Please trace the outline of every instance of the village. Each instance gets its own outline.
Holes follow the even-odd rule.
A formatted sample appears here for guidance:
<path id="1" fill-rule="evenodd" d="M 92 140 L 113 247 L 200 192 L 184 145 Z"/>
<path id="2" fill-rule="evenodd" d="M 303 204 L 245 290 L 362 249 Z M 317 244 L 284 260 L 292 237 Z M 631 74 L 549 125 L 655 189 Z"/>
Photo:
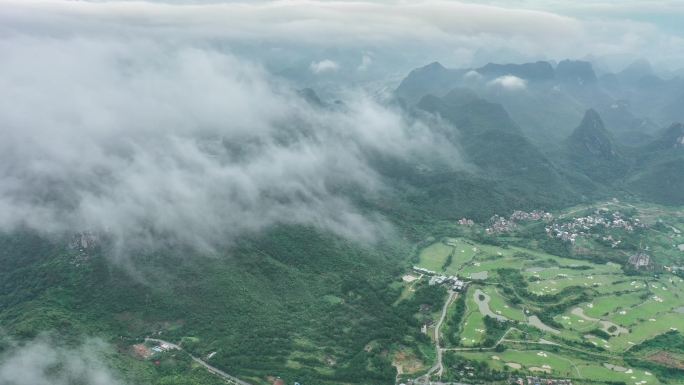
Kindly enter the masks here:
<path id="1" fill-rule="evenodd" d="M 485 230 L 486 233 L 491 235 L 511 232 L 515 230 L 518 222 L 526 222 L 539 221 L 550 222 L 554 220 L 553 214 L 540 210 L 534 210 L 530 212 L 516 210 L 507 218 L 497 215 L 492 216 L 489 221 L 490 225 Z M 466 223 L 470 220 L 465 219 Z"/>
<path id="2" fill-rule="evenodd" d="M 639 228 L 647 227 L 638 218 L 628 219 L 620 212 L 603 208 L 595 210 L 593 214 L 575 218 L 568 222 L 557 221 L 553 214 L 540 210 L 534 210 L 530 212 L 516 210 L 508 218 L 498 215 L 493 216 L 488 220 L 489 225 L 485 229 L 486 234 L 493 235 L 514 232 L 518 227 L 518 223 L 525 222 L 542 221 L 549 224 L 545 227 L 545 233 L 551 237 L 560 239 L 574 244 L 578 238 L 592 236 L 592 229 L 599 227 L 610 229 L 622 229 L 628 232 L 632 232 Z M 622 242 L 618 239 L 614 239 L 613 235 L 602 236 L 602 240 L 610 243 L 614 249 Z M 457 221 L 458 225 L 471 227 L 477 224 L 472 219 L 462 218 Z"/>
<path id="3" fill-rule="evenodd" d="M 607 362 L 594 362 L 574 353 L 597 352 L 622 353 L 660 333 L 681 330 L 683 307 L 677 307 L 682 280 L 675 276 L 683 273 L 679 223 L 657 209 L 627 207 L 611 202 L 598 207 L 576 207 L 564 213 L 551 214 L 541 210 L 517 211 L 505 216 L 494 215 L 484 225 L 466 217 L 457 220 L 458 229 L 453 236 L 434 237 L 418 254 L 418 260 L 404 279 L 406 296 L 422 287 L 440 285 L 450 290 L 440 317 L 434 303 L 419 306 L 422 333 L 429 336 L 438 353 L 433 365 L 429 359 L 425 367 L 411 376 L 407 370 L 396 383 L 446 385 L 505 383 L 512 385 L 571 385 L 582 380 L 574 375 L 578 367 L 595 369 L 598 377 L 612 381 L 613 377 L 631 385 L 651 383 L 649 373 L 632 368 L 617 355 Z M 567 346 L 564 338 L 571 335 L 584 342 L 569 351 L 555 351 L 557 346 Z M 528 294 L 506 281 L 516 277 L 528 282 Z M 536 298 L 559 298 L 565 307 L 548 306 Z M 578 298 L 553 297 L 567 288 L 575 289 Z M 411 368 L 412 360 L 402 358 L 399 364 Z M 626 282 L 625 273 L 639 277 Z M 556 246 L 559 252 L 570 251 L 565 255 L 554 254 Z M 491 319 L 505 320 L 501 327 Z M 457 300 L 461 301 L 459 310 L 452 306 Z M 651 234 L 650 242 L 642 239 Z"/>
<path id="4" fill-rule="evenodd" d="M 607 229 L 623 229 L 628 232 L 632 232 L 638 228 L 643 228 L 646 226 L 637 218 L 631 219 L 627 219 L 618 211 L 610 213 L 607 209 L 596 209 L 594 214 L 582 217 L 573 218 L 572 221 L 564 223 L 556 223 L 546 226 L 545 230 L 548 235 L 574 244 L 578 238 L 584 237 L 597 236 L 591 231 L 599 226 Z M 605 241 L 610 241 L 613 248 L 617 247 L 622 241 L 615 239 L 610 235 L 602 238 Z"/>
<path id="5" fill-rule="evenodd" d="M 599 240 L 613 248 L 619 247 L 624 241 L 616 234 L 604 234 L 604 229 L 616 229 L 623 230 L 628 233 L 647 227 L 639 218 L 628 218 L 619 211 L 611 211 L 605 208 L 594 209 L 593 214 L 574 218 L 570 221 L 564 222 L 557 220 L 553 214 L 540 210 L 534 210 L 530 212 L 515 210 L 508 218 L 498 215 L 493 216 L 488 220 L 489 225 L 484 229 L 486 234 L 493 235 L 511 233 L 517 230 L 521 222 L 542 221 L 546 223 L 545 232 L 548 236 L 574 245 L 578 239 L 584 238 Z M 653 259 L 644 249 L 629 256 L 627 263 L 637 270 L 653 268 Z M 477 225 L 472 219 L 462 218 L 457 221 L 458 225 L 471 227 Z M 676 266 L 669 267 L 665 266 L 666 270 L 676 273 L 680 269 Z M 684 244 L 680 244 L 677 249 L 684 252 Z M 680 231 L 673 227 L 675 234 Z"/>

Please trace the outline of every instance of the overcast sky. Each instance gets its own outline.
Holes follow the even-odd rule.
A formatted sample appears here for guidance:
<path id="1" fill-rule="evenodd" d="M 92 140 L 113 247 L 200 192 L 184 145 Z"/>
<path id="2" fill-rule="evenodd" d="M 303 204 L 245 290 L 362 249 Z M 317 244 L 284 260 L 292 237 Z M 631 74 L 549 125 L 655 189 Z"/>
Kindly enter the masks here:
<path id="1" fill-rule="evenodd" d="M 103 35 L 154 36 L 169 39 L 197 39 L 225 45 L 263 60 L 280 70 L 292 67 L 307 68 L 312 60 L 333 60 L 340 66 L 339 71 L 358 69 L 366 56 L 366 70 L 374 67 L 368 59 L 388 70 L 404 71 L 417 65 L 437 60 L 453 66 L 480 65 L 488 61 L 519 61 L 540 59 L 561 60 L 569 57 L 580 58 L 588 55 L 611 58 L 607 62 L 621 67 L 638 57 L 645 57 L 664 69 L 674 70 L 684 67 L 684 27 L 680 21 L 684 11 L 682 1 L 575 1 L 563 0 L 541 1 L 530 0 L 457 2 L 453 1 L 306 1 L 208 2 L 184 1 L 156 2 L 111 1 L 101 2 L 67 1 L 4 0 L 0 15 L 4 34 L 20 32 L 56 35 L 85 33 Z"/>

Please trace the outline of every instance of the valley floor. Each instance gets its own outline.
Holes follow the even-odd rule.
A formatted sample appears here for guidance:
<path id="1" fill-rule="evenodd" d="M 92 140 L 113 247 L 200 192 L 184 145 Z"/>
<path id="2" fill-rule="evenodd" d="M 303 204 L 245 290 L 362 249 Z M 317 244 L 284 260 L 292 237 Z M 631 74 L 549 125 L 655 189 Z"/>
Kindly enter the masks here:
<path id="1" fill-rule="evenodd" d="M 684 372 L 677 363 L 684 355 L 684 346 L 663 344 L 662 338 L 683 338 L 679 331 L 684 330 L 684 280 L 678 269 L 684 262 L 684 256 L 678 249 L 684 222 L 681 211 L 612 202 L 592 207 L 577 207 L 556 215 L 555 220 L 510 220 L 510 228 L 482 239 L 476 224 L 461 225 L 453 231 L 458 237 L 442 237 L 420 251 L 413 272 L 408 274 L 411 288 L 441 284 L 449 288 L 460 279 L 468 284 L 459 295 L 461 305 L 450 296 L 444 302 L 443 314 L 447 314 L 446 321 L 441 316 L 434 329 L 430 328 L 431 318 L 425 319 L 426 329 L 434 331 L 435 361 L 422 375 L 417 367 L 413 374 L 404 372 L 400 382 L 426 383 L 432 381 L 469 383 L 548 381 L 568 380 L 575 383 L 684 384 Z M 533 235 L 536 227 L 565 226 L 579 220 L 584 225 L 564 252 L 555 254 L 550 247 L 540 247 L 545 238 Z M 638 229 L 611 231 L 610 226 L 585 226 L 590 215 L 616 218 L 619 210 L 632 210 L 631 217 L 622 221 L 647 224 Z M 629 243 L 638 238 L 638 247 L 632 251 L 603 242 L 610 231 L 611 239 Z M 651 257 L 647 266 L 631 266 L 629 256 L 639 252 L 647 253 Z M 582 255 L 573 251 L 581 247 Z M 595 259 L 591 253 L 602 256 Z"/>

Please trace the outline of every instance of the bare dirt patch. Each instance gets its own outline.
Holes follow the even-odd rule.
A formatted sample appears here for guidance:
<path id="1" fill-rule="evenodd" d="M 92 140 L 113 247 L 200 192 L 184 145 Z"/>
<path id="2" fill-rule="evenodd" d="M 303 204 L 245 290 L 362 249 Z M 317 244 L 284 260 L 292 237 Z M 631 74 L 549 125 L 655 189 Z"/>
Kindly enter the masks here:
<path id="1" fill-rule="evenodd" d="M 394 366 L 403 373 L 410 374 L 415 373 L 424 369 L 424 363 L 419 359 L 411 352 L 403 351 L 399 351 L 394 355 L 393 366 Z"/>
<path id="2" fill-rule="evenodd" d="M 647 357 L 647 360 L 666 366 L 680 369 L 684 369 L 684 360 L 667 352 L 661 351 L 662 352 L 655 353 Z"/>
<path id="3" fill-rule="evenodd" d="M 407 274 L 403 276 L 402 279 L 405 282 L 410 283 L 418 279 L 419 278 L 413 275 Z"/>
<path id="4" fill-rule="evenodd" d="M 153 353 L 152 352 L 148 347 L 143 344 L 136 344 L 131 347 L 131 350 L 133 354 L 136 358 L 143 359 L 147 359 L 151 357 Z"/>

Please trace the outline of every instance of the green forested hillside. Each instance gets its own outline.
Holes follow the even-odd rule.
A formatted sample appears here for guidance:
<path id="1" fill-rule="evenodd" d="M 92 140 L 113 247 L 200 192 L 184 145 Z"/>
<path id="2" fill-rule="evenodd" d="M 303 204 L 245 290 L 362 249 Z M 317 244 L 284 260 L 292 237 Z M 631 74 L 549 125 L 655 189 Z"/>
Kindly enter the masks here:
<path id="1" fill-rule="evenodd" d="M 186 341 L 184 349 L 200 357 L 216 351 L 210 363 L 228 372 L 261 383 L 265 374 L 311 382 L 387 383 L 394 377 L 394 371 L 384 351 L 390 344 L 409 338 L 405 343 L 415 343 L 416 321 L 411 316 L 416 310 L 410 304 L 399 308 L 391 306 L 399 294 L 389 285 L 402 268 L 410 249 L 398 240 L 365 246 L 302 227 L 282 227 L 256 238 L 243 240 L 225 252 L 210 256 L 168 250 L 161 254 L 141 256 L 127 265 L 113 265 L 103 257 L 104 249 L 93 250 L 84 255 L 58 242 L 52 242 L 27 233 L 5 234 L 1 240 L 1 272 L 0 315 L 5 331 L 16 338 L 34 338 L 43 331 L 51 331 L 63 339 L 76 341 L 83 335 L 107 336 L 125 352 L 134 341 L 152 335 L 172 341 Z M 138 374 L 134 366 L 123 371 L 134 384 Z M 176 382 L 162 376 L 152 383 L 184 383 L 183 376 Z"/>
<path id="2" fill-rule="evenodd" d="M 459 228 L 454 223 L 463 216 L 491 226 L 494 214 L 508 214 L 516 210 L 552 210 L 614 197 L 684 205 L 682 125 L 674 125 L 649 144 L 627 148 L 616 143 L 597 112 L 590 108 L 573 133 L 560 142 L 540 147 L 511 116 L 525 116 L 529 111 L 508 111 L 502 104 L 488 100 L 460 83 L 466 71 L 447 69 L 436 63 L 412 72 L 396 93 L 409 103 L 397 103 L 402 113 L 425 122 L 451 145 L 458 165 L 379 152 L 360 146 L 359 151 L 382 186 L 375 192 L 360 191 L 343 183 L 325 188 L 337 192 L 370 217 L 379 218 L 382 235 L 370 242 L 364 228 L 352 229 L 347 239 L 316 227 L 276 224 L 205 251 L 180 246 L 122 253 L 104 236 L 86 247 L 73 242 L 73 234 L 38 234 L 24 228 L 0 233 L 0 341 L 1 353 L 13 343 L 45 338 L 43 332 L 63 344 L 76 346 L 85 337 L 100 337 L 112 346 L 108 360 L 129 384 L 212 384 L 220 381 L 191 359 L 188 353 L 254 384 L 272 383 L 276 377 L 305 384 L 394 384 L 397 351 L 406 362 L 430 363 L 436 360 L 429 331 L 447 295 L 445 288 L 421 282 L 412 285 L 401 277 L 417 259 L 420 250 L 437 238 L 465 234 L 481 242 L 472 249 L 501 246 L 500 254 L 481 255 L 478 264 L 490 264 L 504 294 L 534 302 L 541 296 L 521 289 L 538 282 L 520 274 L 526 254 L 510 254 L 512 267 L 493 266 L 515 246 L 551 253 L 545 263 L 563 257 L 624 264 L 627 254 L 639 252 L 641 238 L 632 235 L 619 246 L 608 248 L 613 239 L 604 234 L 596 244 L 606 248 L 599 254 L 582 242 L 576 249 L 549 235 L 543 223 L 533 224 L 514 235 Z M 560 79 L 547 62 L 529 66 L 489 65 L 480 70 L 487 76 L 503 76 L 512 71 L 530 81 L 572 83 L 574 100 L 603 100 L 606 95 L 582 88 L 577 79 L 596 85 L 595 73 L 583 63 L 565 62 Z M 448 344 L 457 345 L 461 332 L 467 333 L 474 345 L 485 328 L 494 332 L 484 340 L 489 349 L 502 336 L 506 329 L 487 317 L 465 329 L 464 308 L 474 304 L 461 299 L 454 313 L 447 316 Z M 545 313 L 545 306 L 530 307 L 542 322 L 558 327 L 565 311 L 587 300 L 589 290 L 580 287 L 549 296 L 554 302 L 567 294 L 571 305 Z M 179 343 L 184 349 L 142 357 L 132 347 L 143 342 L 146 336 Z M 345 107 L 324 102 L 308 88 L 300 94 L 323 112 Z M 489 359 L 474 352 L 466 362 L 447 355 L 454 368 Z M 668 263 L 677 261 L 673 235 L 662 242 L 668 250 Z M 579 109 L 578 105 L 562 106 L 569 94 L 550 103 L 562 111 Z M 445 271 L 454 257 L 455 245 L 444 262 Z M 490 292 L 495 301 L 505 301 L 494 291 Z M 578 271 L 569 261 L 563 261 L 573 273 Z M 228 150 L 243 151 L 239 142 Z M 570 341 L 585 350 L 584 341 Z"/>

